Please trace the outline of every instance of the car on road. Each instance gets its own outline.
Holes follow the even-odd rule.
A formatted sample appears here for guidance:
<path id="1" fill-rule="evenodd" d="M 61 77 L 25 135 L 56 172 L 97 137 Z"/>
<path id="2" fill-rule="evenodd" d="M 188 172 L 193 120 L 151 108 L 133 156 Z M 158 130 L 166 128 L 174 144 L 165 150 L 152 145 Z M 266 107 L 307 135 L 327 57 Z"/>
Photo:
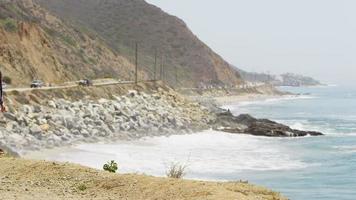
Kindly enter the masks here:
<path id="1" fill-rule="evenodd" d="M 78 83 L 79 86 L 90 87 L 88 86 L 93 86 L 93 82 L 91 80 L 87 79 L 82 79 L 84 80 L 80 80 Z"/>
<path id="2" fill-rule="evenodd" d="M 44 86 L 44 82 L 40 80 L 33 80 L 30 86 L 32 87 L 30 88 L 40 88 Z"/>

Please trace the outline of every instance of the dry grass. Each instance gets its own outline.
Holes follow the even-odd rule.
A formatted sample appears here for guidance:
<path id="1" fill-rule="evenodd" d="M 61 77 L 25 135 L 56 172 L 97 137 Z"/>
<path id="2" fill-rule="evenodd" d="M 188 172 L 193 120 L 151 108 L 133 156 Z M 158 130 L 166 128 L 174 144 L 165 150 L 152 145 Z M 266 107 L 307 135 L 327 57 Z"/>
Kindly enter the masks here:
<path id="1" fill-rule="evenodd" d="M 184 177 L 186 174 L 186 172 L 187 166 L 179 163 L 171 163 L 171 166 L 170 164 L 169 168 L 166 173 L 167 177 L 170 178 L 180 179 Z"/>

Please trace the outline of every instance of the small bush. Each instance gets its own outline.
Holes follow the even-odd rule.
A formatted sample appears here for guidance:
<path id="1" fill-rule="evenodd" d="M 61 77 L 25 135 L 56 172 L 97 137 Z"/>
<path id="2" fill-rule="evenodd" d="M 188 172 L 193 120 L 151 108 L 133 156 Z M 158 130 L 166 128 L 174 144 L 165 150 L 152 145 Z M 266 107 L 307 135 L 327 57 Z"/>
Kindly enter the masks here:
<path id="1" fill-rule="evenodd" d="M 6 19 L 2 22 L 2 24 L 3 26 L 6 31 L 10 32 L 14 32 L 18 30 L 17 22 L 14 19 L 8 18 Z"/>
<path id="2" fill-rule="evenodd" d="M 10 77 L 6 76 L 3 77 L 3 82 L 5 82 L 5 83 L 10 85 L 12 83 L 12 79 Z"/>
<path id="3" fill-rule="evenodd" d="M 117 169 L 118 171 L 118 166 L 116 162 L 113 160 L 110 162 L 109 162 L 103 166 L 103 168 L 104 170 L 112 173 L 116 173 Z"/>
<path id="4" fill-rule="evenodd" d="M 76 42 L 72 37 L 65 35 L 63 37 L 62 35 L 62 40 L 66 43 L 71 46 L 76 46 Z"/>
<path id="5" fill-rule="evenodd" d="M 166 173 L 167 177 L 170 178 L 180 179 L 184 177 L 186 175 L 185 171 L 186 171 L 187 166 L 179 164 L 180 163 L 172 163 L 167 172 Z"/>
<path id="6" fill-rule="evenodd" d="M 88 187 L 84 184 L 82 184 L 78 186 L 78 190 L 83 191 L 85 191 L 87 188 Z"/>

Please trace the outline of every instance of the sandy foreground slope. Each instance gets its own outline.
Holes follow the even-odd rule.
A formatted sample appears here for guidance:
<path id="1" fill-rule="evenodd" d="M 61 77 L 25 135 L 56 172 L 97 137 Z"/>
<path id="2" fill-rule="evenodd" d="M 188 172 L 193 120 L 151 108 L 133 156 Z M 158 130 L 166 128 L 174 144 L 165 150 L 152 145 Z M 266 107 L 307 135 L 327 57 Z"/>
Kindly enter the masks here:
<path id="1" fill-rule="evenodd" d="M 34 199 L 38 200 L 47 199 L 127 199 L 137 200 L 144 199 L 153 199 L 157 200 L 164 199 L 200 199 L 204 200 L 213 199 L 222 199 L 226 200 L 231 199 L 245 200 L 256 199 L 286 199 L 279 194 L 263 188 L 244 183 L 235 182 L 227 183 L 204 182 L 163 178 L 157 178 L 148 176 L 131 174 L 111 174 L 106 172 L 67 163 L 59 163 L 40 161 L 36 161 L 5 157 L 0 157 L 0 199 L 8 200 L 17 199 Z"/>

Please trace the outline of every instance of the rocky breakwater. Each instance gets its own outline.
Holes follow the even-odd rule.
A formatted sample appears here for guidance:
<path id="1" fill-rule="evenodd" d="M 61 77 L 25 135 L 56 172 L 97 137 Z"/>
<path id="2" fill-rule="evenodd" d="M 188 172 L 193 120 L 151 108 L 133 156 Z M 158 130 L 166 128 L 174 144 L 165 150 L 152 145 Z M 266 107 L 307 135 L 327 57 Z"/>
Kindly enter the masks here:
<path id="1" fill-rule="evenodd" d="M 23 153 L 30 150 L 38 150 L 44 148 L 60 147 L 78 142 L 95 142 L 105 140 L 112 141 L 116 139 L 122 139 L 126 140 L 149 136 L 155 136 L 173 134 L 180 134 L 190 133 L 195 130 L 207 129 L 209 124 L 215 120 L 215 115 L 209 112 L 209 110 L 195 103 L 191 103 L 172 91 L 159 90 L 152 94 L 147 94 L 142 92 L 130 91 L 127 95 L 114 97 L 113 99 L 70 101 L 62 99 L 55 99 L 47 101 L 46 105 L 24 105 L 12 113 L 4 113 L 0 121 L 0 148 L 13 153 Z"/>
<path id="2" fill-rule="evenodd" d="M 243 114 L 238 116 L 233 116 L 230 111 L 220 112 L 222 113 L 217 114 L 217 119 L 215 122 L 214 129 L 217 130 L 232 133 L 241 134 L 247 134 L 259 136 L 278 137 L 292 137 L 315 136 L 319 136 L 323 135 L 322 133 L 313 131 L 305 131 L 293 129 L 285 125 L 266 119 L 257 119 L 247 114 Z"/>

